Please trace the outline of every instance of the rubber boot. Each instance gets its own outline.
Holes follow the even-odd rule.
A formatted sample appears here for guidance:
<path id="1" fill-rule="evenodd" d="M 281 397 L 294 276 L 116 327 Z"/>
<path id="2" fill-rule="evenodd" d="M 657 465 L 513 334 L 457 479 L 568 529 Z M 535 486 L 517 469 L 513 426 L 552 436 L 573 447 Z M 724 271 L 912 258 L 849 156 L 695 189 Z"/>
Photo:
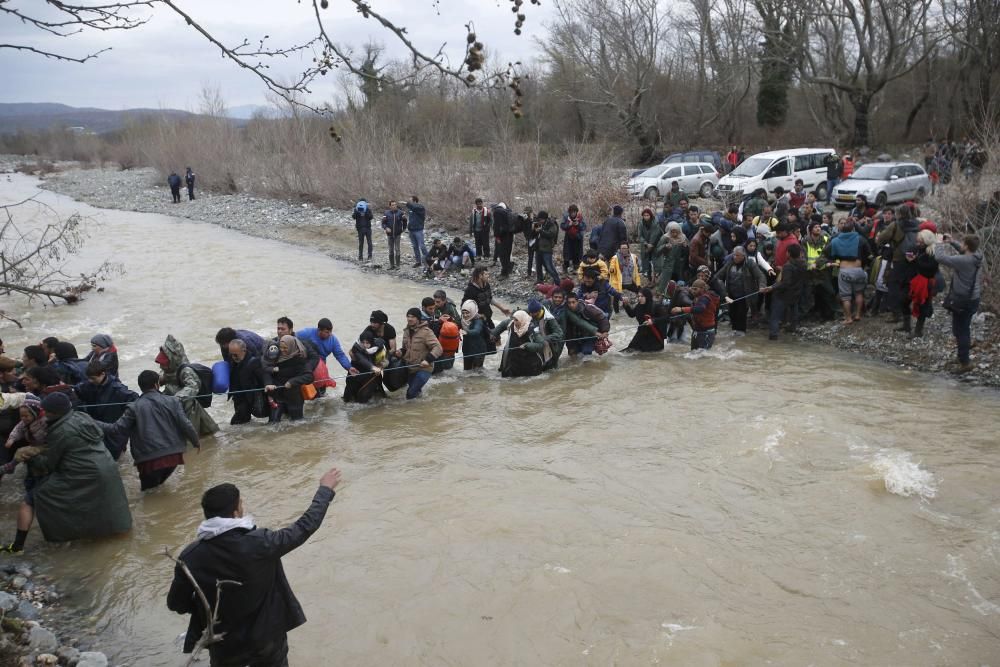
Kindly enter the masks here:
<path id="1" fill-rule="evenodd" d="M 900 317 L 901 326 L 897 327 L 894 331 L 899 332 L 910 333 L 911 329 L 911 317 L 908 315 Z"/>

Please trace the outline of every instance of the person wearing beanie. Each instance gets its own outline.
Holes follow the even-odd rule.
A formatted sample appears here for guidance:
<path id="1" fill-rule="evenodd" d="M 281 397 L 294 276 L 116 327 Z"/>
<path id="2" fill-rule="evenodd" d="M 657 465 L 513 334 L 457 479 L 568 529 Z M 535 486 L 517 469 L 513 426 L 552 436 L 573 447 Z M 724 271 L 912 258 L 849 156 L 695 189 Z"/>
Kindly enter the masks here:
<path id="1" fill-rule="evenodd" d="M 86 355 L 83 360 L 88 366 L 92 361 L 97 360 L 106 370 L 110 374 L 117 377 L 119 372 L 119 368 L 118 351 L 111 336 L 106 334 L 97 334 L 91 338 L 91 352 Z"/>
<path id="2" fill-rule="evenodd" d="M 676 306 L 671 309 L 671 315 L 689 314 L 691 318 L 692 329 L 691 342 L 691 349 L 710 349 L 714 343 L 717 323 L 716 315 L 720 299 L 716 293 L 709 289 L 708 285 L 704 280 L 698 279 L 693 282 L 690 289 L 692 300 L 692 306 Z"/>
<path id="3" fill-rule="evenodd" d="M 73 410 L 69 397 L 62 393 L 53 393 L 44 398 L 41 405 L 47 425 L 46 447 L 36 452 L 19 450 L 19 454 L 27 463 L 30 474 L 46 478 L 35 486 L 33 494 L 35 515 L 46 541 L 56 542 L 97 538 L 129 531 L 133 525 L 127 499 L 118 469 L 104 444 L 103 431 L 88 414 Z"/>
<path id="4" fill-rule="evenodd" d="M 612 215 L 605 220 L 602 226 L 597 249 L 599 254 L 605 261 L 609 261 L 613 255 L 617 252 L 621 245 L 628 242 L 628 235 L 626 226 L 622 216 L 623 214 L 623 208 L 619 205 L 615 205 L 612 210 Z"/>
<path id="5" fill-rule="evenodd" d="M 564 347 L 564 331 L 555 316 L 537 299 L 530 299 L 527 305 L 526 310 L 532 325 L 538 332 L 546 348 L 540 351 L 542 360 L 540 372 L 556 368 Z M 498 340 L 501 333 L 514 324 L 512 318 L 499 323 L 494 330 L 494 338 Z"/>
<path id="6" fill-rule="evenodd" d="M 361 333 L 371 332 L 375 338 L 379 338 L 384 341 L 387 349 L 390 353 L 395 352 L 397 348 L 397 331 L 389 322 L 388 316 L 384 311 L 376 310 L 370 314 L 370 321 L 369 326 Z"/>
<path id="7" fill-rule="evenodd" d="M 407 325 L 404 330 L 401 348 L 394 353 L 396 357 L 402 359 L 404 365 L 408 366 L 408 388 L 406 394 L 406 399 L 411 400 L 421 395 L 423 388 L 432 376 L 432 372 L 435 361 L 443 355 L 443 349 L 437 338 L 430 329 L 427 322 L 422 319 L 422 311 L 418 308 L 410 308 L 406 314 Z"/>

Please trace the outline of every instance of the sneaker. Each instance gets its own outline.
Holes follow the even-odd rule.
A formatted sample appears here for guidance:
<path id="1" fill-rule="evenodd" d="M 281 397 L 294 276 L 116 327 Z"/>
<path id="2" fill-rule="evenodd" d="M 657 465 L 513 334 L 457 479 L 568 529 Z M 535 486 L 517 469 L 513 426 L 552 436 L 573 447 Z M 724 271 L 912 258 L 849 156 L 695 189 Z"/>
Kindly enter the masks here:
<path id="1" fill-rule="evenodd" d="M 19 554 L 23 553 L 23 549 L 15 549 L 13 543 L 11 543 L 6 545 L 0 546 L 0 553 L 13 554 Z"/>

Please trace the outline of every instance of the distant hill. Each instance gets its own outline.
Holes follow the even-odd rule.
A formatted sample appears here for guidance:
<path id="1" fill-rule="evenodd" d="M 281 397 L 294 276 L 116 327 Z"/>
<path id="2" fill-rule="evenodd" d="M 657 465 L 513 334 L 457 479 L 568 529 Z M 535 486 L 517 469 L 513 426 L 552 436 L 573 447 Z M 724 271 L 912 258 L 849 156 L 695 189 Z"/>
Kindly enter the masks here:
<path id="1" fill-rule="evenodd" d="M 195 116 L 190 112 L 172 109 L 155 109 L 143 108 L 120 110 L 109 110 L 94 108 L 78 108 L 56 103 L 0 103 L 0 134 L 13 134 L 19 130 L 34 131 L 61 128 L 82 128 L 82 132 L 105 133 L 121 129 L 129 123 L 151 117 L 181 118 Z M 234 122 L 240 125 L 244 117 L 233 115 Z M 243 113 L 251 107 L 236 107 Z"/>

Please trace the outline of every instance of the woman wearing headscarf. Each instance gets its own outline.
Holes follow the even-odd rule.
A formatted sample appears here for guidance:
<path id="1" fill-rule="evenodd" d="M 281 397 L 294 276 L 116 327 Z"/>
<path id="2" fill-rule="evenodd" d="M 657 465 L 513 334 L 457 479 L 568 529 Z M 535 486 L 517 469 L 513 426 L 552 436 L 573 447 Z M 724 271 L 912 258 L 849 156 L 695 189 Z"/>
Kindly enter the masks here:
<path id="1" fill-rule="evenodd" d="M 626 349 L 631 351 L 644 352 L 662 351 L 664 347 L 664 339 L 671 321 L 669 314 L 663 304 L 656 304 L 652 291 L 648 288 L 642 288 L 634 305 L 626 302 L 624 306 L 626 313 L 630 316 L 635 318 L 639 325 L 638 329 Z"/>
<path id="2" fill-rule="evenodd" d="M 97 334 L 91 338 L 91 352 L 83 359 L 89 364 L 95 360 L 100 363 L 106 372 L 116 377 L 119 375 L 119 368 L 118 351 L 111 336 L 104 334 Z"/>
<path id="3" fill-rule="evenodd" d="M 385 397 L 385 393 L 382 383 L 382 370 L 386 366 L 388 359 L 385 342 L 380 338 L 375 337 L 371 331 L 365 330 L 349 351 L 352 367 L 360 371 L 355 375 L 347 375 L 343 400 L 347 402 L 366 403 L 374 397 Z"/>
<path id="4" fill-rule="evenodd" d="M 465 300 L 461 307 L 461 319 L 460 323 L 463 333 L 462 349 L 464 369 L 468 371 L 482 368 L 488 348 L 486 336 L 487 331 L 482 318 L 479 314 L 478 306 L 474 300 Z"/>
<path id="5" fill-rule="evenodd" d="M 659 239 L 654 255 L 654 268 L 659 277 L 657 288 L 661 293 L 666 293 L 667 284 L 672 280 L 677 281 L 684 278 L 683 272 L 688 262 L 688 242 L 679 223 L 673 221 L 667 224 L 666 233 Z"/>
<path id="6" fill-rule="evenodd" d="M 547 343 L 529 314 L 521 309 L 512 314 L 508 327 L 508 339 L 501 358 L 500 368 L 502 377 L 528 377 L 540 375 L 551 354 Z M 497 326 L 496 334 L 508 321 Z"/>
<path id="7" fill-rule="evenodd" d="M 277 344 L 271 343 L 266 350 L 263 368 L 265 383 L 265 391 L 276 404 L 271 413 L 270 423 L 280 422 L 283 415 L 287 414 L 290 420 L 297 420 L 303 417 L 304 400 L 301 387 L 312 383 L 314 379 L 312 371 L 308 369 L 306 362 L 307 353 L 303 344 L 296 336 L 286 335 L 281 337 Z"/>
<path id="8" fill-rule="evenodd" d="M 13 472 L 18 463 L 24 460 L 26 455 L 40 452 L 45 445 L 46 437 L 46 425 L 40 399 L 33 394 L 25 394 L 23 403 L 19 409 L 19 420 L 10 434 L 5 444 L 6 451 L 15 458 L 8 463 L 0 467 L 0 477 Z M 18 509 L 16 525 L 16 536 L 12 542 L 0 547 L 0 552 L 19 553 L 23 551 L 25 541 L 34 520 L 33 491 L 39 479 L 29 472 L 24 478 L 24 497 Z M 16 452 L 25 447 L 25 454 L 18 456 Z"/>

